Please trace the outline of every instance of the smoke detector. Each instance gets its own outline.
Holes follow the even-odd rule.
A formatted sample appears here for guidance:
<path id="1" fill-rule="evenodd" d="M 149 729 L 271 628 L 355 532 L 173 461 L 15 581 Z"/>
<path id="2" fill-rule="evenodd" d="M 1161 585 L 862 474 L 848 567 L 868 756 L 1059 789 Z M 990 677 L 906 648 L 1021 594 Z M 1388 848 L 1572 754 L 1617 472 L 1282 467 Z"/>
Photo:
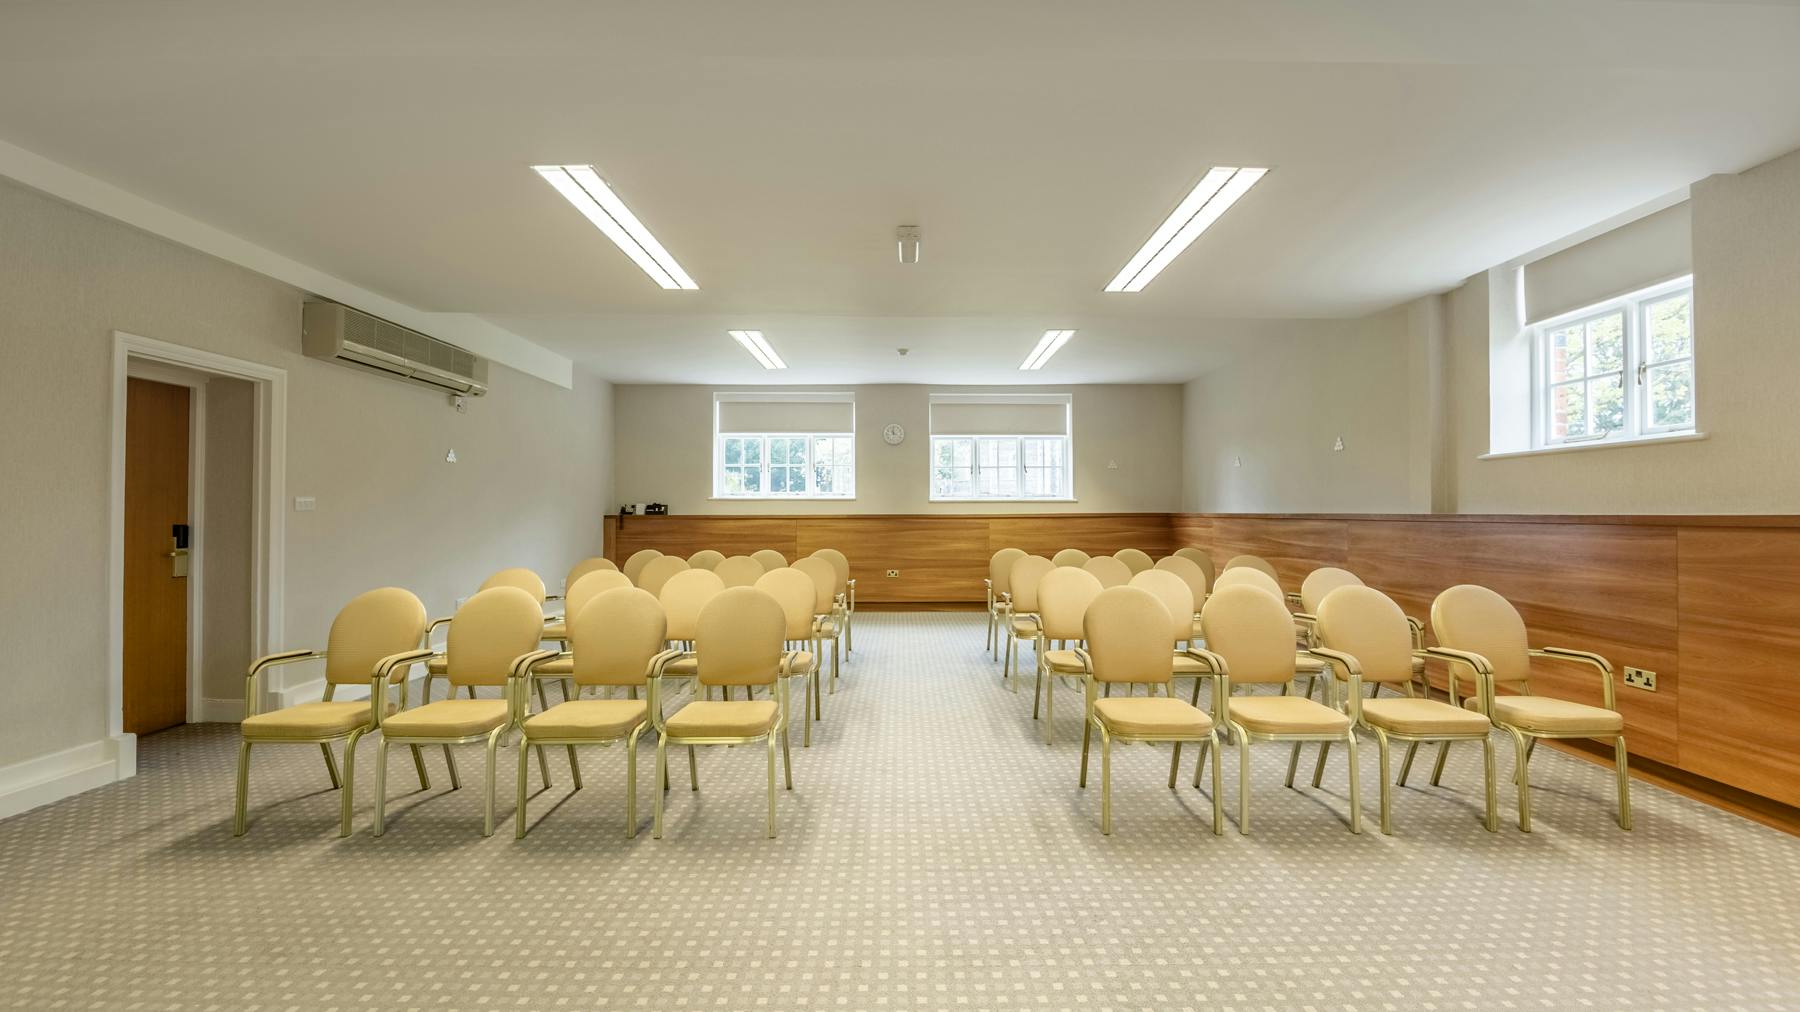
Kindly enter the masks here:
<path id="1" fill-rule="evenodd" d="M 905 264 L 913 264 L 919 262 L 922 233 L 921 227 L 914 225 L 902 225 L 896 229 L 897 250 L 899 262 Z"/>

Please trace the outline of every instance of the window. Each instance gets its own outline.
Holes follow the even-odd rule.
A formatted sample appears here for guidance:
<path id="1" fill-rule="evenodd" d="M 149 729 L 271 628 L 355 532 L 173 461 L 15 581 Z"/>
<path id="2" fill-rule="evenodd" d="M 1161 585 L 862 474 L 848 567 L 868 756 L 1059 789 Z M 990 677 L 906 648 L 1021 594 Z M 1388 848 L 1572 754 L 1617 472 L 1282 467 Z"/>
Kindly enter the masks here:
<path id="1" fill-rule="evenodd" d="M 855 494 L 854 405 L 848 394 L 754 392 L 714 395 L 715 464 L 714 493 L 715 498 L 853 498 Z"/>
<path id="2" fill-rule="evenodd" d="M 931 499 L 938 500 L 996 499 L 1005 500 L 1036 499 L 1067 499 L 1073 497 L 1069 479 L 1069 439 L 1065 436 L 932 436 Z"/>
<path id="3" fill-rule="evenodd" d="M 1694 431 L 1695 422 L 1694 337 L 1691 277 L 1681 279 L 1556 317 L 1535 326 L 1536 376 L 1534 406 L 1539 446 L 1547 447 Z"/>

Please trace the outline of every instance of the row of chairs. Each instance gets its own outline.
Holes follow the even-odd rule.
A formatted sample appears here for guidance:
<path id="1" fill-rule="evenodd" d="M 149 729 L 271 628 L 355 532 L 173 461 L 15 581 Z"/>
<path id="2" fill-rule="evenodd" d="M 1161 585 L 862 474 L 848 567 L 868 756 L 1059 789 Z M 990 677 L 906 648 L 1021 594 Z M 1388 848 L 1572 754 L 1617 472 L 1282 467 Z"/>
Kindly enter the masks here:
<path id="1" fill-rule="evenodd" d="M 528 568 L 497 572 L 449 618 L 429 622 L 417 597 L 399 587 L 371 591 L 352 600 L 334 620 L 326 649 L 288 651 L 256 660 L 247 673 L 233 833 L 245 833 L 249 762 L 253 744 L 316 744 L 322 751 L 333 788 L 341 789 L 340 836 L 351 833 L 356 745 L 369 732 L 382 731 L 376 779 L 375 836 L 384 833 L 386 757 L 391 743 L 410 747 L 422 790 L 431 786 L 421 747 L 441 745 L 454 790 L 461 784 L 450 745 L 486 743 L 487 759 L 484 835 L 493 832 L 494 752 L 512 732 L 519 734 L 518 834 L 525 835 L 527 748 L 535 748 L 543 782 L 551 782 L 544 746 L 566 745 L 575 788 L 582 787 L 575 745 L 627 742 L 627 835 L 635 834 L 636 743 L 651 726 L 658 732 L 660 781 L 667 788 L 664 753 L 669 743 L 689 746 L 690 780 L 697 791 L 693 746 L 768 741 L 772 760 L 776 726 L 786 756 L 788 678 L 807 678 L 805 744 L 811 746 L 811 721 L 823 718 L 820 698 L 821 644 L 845 626 L 836 568 L 820 557 L 763 571 L 750 586 L 728 587 L 716 572 L 700 569 L 674 574 L 654 592 L 634 584 L 606 559 L 587 559 L 571 570 L 562 617 L 545 617 L 543 602 L 558 600 Z M 324 660 L 324 700 L 258 713 L 262 674 L 278 665 Z M 665 721 L 661 704 L 664 678 L 690 678 L 694 698 Z M 408 671 L 423 662 L 427 672 L 420 705 L 410 707 Z M 336 700 L 340 686 L 367 684 L 368 700 Z M 562 683 L 562 703 L 550 707 L 543 685 L 547 679 Z M 589 690 L 629 692 L 629 699 L 582 699 Z M 448 698 L 431 701 L 431 679 L 449 682 Z M 432 630 L 449 627 L 441 648 L 431 647 Z M 332 746 L 343 744 L 344 766 L 341 778 Z M 661 836 L 661 791 L 657 792 L 656 835 Z M 731 700 L 732 686 L 744 686 L 744 700 Z M 531 689 L 535 689 L 540 712 L 529 711 Z M 477 689 L 498 689 L 498 698 L 481 697 Z M 768 831 L 773 835 L 773 774 Z M 766 687 L 768 699 L 754 699 L 758 687 Z"/>
<path id="2" fill-rule="evenodd" d="M 621 570 L 636 584 L 656 594 L 665 580 L 686 569 L 700 569 L 716 572 L 728 587 L 751 585 L 763 572 L 788 566 L 789 562 L 782 553 L 773 549 L 762 549 L 748 555 L 726 555 L 718 550 L 702 549 L 685 558 L 665 554 L 655 549 L 641 549 L 627 558 Z M 823 560 L 831 566 L 836 580 L 835 592 L 844 617 L 843 648 L 846 655 L 853 650 L 853 619 L 856 608 L 856 580 L 852 577 L 849 559 L 838 549 L 821 548 L 807 557 Z"/>
<path id="3" fill-rule="evenodd" d="M 1330 745 L 1340 741 L 1350 752 L 1351 830 L 1360 832 L 1360 790 L 1356 752 L 1358 729 L 1375 737 L 1380 751 L 1382 832 L 1391 833 L 1390 741 L 1408 744 L 1397 783 L 1405 785 L 1419 743 L 1440 743 L 1431 783 L 1439 784 L 1451 742 L 1478 741 L 1483 745 L 1487 829 L 1497 829 L 1491 727 L 1499 727 L 1514 739 L 1520 830 L 1531 831 L 1529 758 L 1539 738 L 1599 738 L 1614 743 L 1620 827 L 1631 829 L 1627 752 L 1609 662 L 1595 653 L 1557 647 L 1531 648 L 1517 609 L 1494 591 L 1469 584 L 1448 588 L 1431 605 L 1431 629 L 1437 645 L 1425 646 L 1425 625 L 1348 571 L 1328 567 L 1309 574 L 1297 593 L 1284 593 L 1267 560 L 1239 556 L 1211 581 L 1190 553 L 1160 560 L 1120 581 L 1110 558 L 1065 562 L 1017 553 L 1009 560 L 997 555 L 988 581 L 993 600 L 989 647 L 1006 632 L 1008 656 L 1003 678 L 1016 688 L 1017 643 L 1032 639 L 1035 654 L 1034 719 L 1041 701 L 1049 743 L 1056 680 L 1081 677 L 1087 689 L 1081 783 L 1085 786 L 1089 736 L 1102 734 L 1104 769 L 1112 738 L 1178 742 L 1198 741 L 1197 788 L 1207 751 L 1217 749 L 1213 720 L 1218 719 L 1239 747 L 1239 825 L 1248 832 L 1248 744 L 1256 740 L 1292 743 L 1287 782 L 1291 788 L 1303 743 L 1320 744 L 1312 782 L 1319 787 Z M 1601 707 L 1531 693 L 1532 659 L 1565 661 L 1588 666 L 1601 677 Z M 1447 663 L 1447 702 L 1434 698 L 1424 670 L 1427 656 Z M 1111 700 L 1112 686 L 1123 682 L 1162 688 L 1163 698 Z M 1280 685 L 1281 695 L 1233 696 L 1234 687 L 1249 684 Z M 1194 689 L 1187 704 L 1173 698 L 1172 682 L 1191 675 Z M 1102 830 L 1111 832 L 1109 776 L 1103 775 Z M 1211 680 L 1211 714 L 1199 709 L 1201 682 Z M 1092 610 L 1103 596 L 1114 602 L 1106 612 Z M 1319 702 L 1312 699 L 1315 681 L 1326 686 Z M 1384 686 L 1400 698 L 1377 699 Z"/>

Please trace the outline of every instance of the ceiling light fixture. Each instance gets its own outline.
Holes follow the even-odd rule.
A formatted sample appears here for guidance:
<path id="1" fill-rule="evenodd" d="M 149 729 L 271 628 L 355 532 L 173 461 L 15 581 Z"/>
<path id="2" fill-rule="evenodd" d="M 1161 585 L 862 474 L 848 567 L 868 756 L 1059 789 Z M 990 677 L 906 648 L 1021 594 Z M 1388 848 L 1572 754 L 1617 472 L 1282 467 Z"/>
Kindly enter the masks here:
<path id="1" fill-rule="evenodd" d="M 1139 292 L 1268 172 L 1265 168 L 1215 167 L 1208 172 L 1104 289 L 1108 292 Z"/>
<path id="2" fill-rule="evenodd" d="M 762 332 L 753 330 L 730 330 L 729 335 L 747 350 L 764 369 L 786 369 L 785 364 L 765 339 Z"/>
<path id="3" fill-rule="evenodd" d="M 1046 332 L 1019 368 L 1023 371 L 1037 370 L 1042 368 L 1056 352 L 1074 336 L 1076 330 L 1051 330 Z"/>
<path id="4" fill-rule="evenodd" d="M 697 290 L 699 286 L 601 178 L 591 165 L 539 165 L 532 168 L 596 226 L 663 289 Z"/>

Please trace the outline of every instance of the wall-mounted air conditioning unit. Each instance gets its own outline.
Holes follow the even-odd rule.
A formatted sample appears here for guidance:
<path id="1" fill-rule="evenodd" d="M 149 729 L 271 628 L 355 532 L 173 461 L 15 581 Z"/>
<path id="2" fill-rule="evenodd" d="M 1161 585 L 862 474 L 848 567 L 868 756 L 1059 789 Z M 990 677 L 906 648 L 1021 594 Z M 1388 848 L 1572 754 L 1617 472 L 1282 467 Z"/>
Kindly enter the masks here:
<path id="1" fill-rule="evenodd" d="M 309 357 L 343 363 L 458 394 L 482 397 L 487 391 L 487 361 L 471 352 L 340 304 L 322 300 L 307 300 L 303 307 L 302 336 L 303 353 Z"/>

